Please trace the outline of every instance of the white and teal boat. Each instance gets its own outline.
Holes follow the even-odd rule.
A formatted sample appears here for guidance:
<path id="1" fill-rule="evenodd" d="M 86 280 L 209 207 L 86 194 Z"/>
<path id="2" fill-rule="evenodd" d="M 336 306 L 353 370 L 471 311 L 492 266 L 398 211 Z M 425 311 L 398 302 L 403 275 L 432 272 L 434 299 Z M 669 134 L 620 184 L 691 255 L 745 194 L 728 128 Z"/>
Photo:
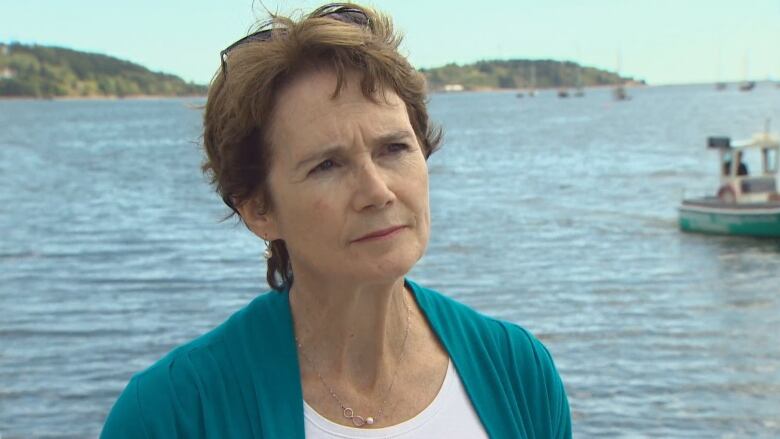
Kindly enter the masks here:
<path id="1" fill-rule="evenodd" d="M 732 143 L 728 137 L 709 137 L 707 146 L 718 151 L 720 160 L 720 186 L 716 196 L 709 196 L 698 198 L 684 199 L 679 207 L 679 225 L 682 231 L 716 234 L 743 235 L 761 237 L 780 237 L 780 196 L 777 179 L 780 162 L 780 142 L 777 136 L 770 135 L 768 130 L 745 141 Z"/>

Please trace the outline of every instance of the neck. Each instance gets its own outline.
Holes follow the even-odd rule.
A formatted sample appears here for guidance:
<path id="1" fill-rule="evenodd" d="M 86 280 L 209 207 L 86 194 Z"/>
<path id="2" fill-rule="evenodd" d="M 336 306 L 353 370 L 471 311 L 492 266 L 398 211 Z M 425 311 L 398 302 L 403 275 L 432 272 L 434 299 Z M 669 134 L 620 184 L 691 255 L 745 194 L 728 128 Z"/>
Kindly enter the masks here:
<path id="1" fill-rule="evenodd" d="M 290 304 L 297 338 L 305 355 L 312 361 L 318 372 L 333 381 L 346 380 L 358 390 L 369 393 L 381 393 L 397 367 L 403 346 L 407 328 L 409 312 L 405 303 L 411 305 L 411 297 L 403 297 L 407 294 L 402 278 L 390 283 L 357 285 L 348 283 L 314 281 L 297 277 L 290 293 Z"/>

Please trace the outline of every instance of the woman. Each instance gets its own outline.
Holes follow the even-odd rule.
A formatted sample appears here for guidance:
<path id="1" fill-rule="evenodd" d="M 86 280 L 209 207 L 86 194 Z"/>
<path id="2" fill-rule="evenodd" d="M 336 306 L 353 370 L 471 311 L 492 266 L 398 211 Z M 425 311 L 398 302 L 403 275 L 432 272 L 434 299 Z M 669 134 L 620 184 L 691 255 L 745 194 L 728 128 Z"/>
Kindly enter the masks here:
<path id="1" fill-rule="evenodd" d="M 222 52 L 222 67 L 212 82 L 206 106 L 204 140 L 207 157 L 204 167 L 225 202 L 248 228 L 267 243 L 268 281 L 274 290 L 260 296 L 213 331 L 178 348 L 150 368 L 134 376 L 110 413 L 103 430 L 103 437 L 198 437 L 333 438 L 337 437 L 466 438 L 571 437 L 570 416 L 564 389 L 548 353 L 539 341 L 518 326 L 486 317 L 404 277 L 422 256 L 428 241 L 430 225 L 426 158 L 439 146 L 439 132 L 430 125 L 425 105 L 424 80 L 397 51 L 400 42 L 386 16 L 352 4 L 325 5 L 297 22 L 281 16 Z"/>

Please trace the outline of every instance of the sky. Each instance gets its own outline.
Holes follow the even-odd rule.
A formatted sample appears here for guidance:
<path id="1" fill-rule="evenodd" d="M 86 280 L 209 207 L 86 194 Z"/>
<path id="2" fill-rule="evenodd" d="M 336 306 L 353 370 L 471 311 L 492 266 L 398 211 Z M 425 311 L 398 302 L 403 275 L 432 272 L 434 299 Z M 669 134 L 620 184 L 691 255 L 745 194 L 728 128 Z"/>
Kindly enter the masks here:
<path id="1" fill-rule="evenodd" d="M 484 0 L 468 2 L 459 0 L 369 0 L 361 3 L 388 13 L 405 36 L 402 49 L 414 66 L 429 68 L 455 62 L 460 64 L 491 59 L 550 59 L 574 61 L 584 65 L 615 71 L 655 85 L 727 81 L 780 79 L 780 0 Z M 253 23 L 266 17 L 263 6 L 282 13 L 310 10 L 324 2 L 307 0 L 174 0 L 23 0 L 0 0 L 0 42 L 37 43 L 106 54 L 138 63 L 152 70 L 175 74 L 189 81 L 207 84 L 219 65 L 219 51 L 246 34 Z"/>

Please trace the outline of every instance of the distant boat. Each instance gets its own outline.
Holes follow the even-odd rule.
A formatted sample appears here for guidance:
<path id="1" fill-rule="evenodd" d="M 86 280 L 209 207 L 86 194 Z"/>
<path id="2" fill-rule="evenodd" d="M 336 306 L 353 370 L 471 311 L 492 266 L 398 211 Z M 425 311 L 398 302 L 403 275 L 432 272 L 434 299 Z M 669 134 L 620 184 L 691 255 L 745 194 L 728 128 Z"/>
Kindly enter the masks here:
<path id="1" fill-rule="evenodd" d="M 747 53 L 746 53 L 743 60 L 743 68 L 744 80 L 739 86 L 739 90 L 743 92 L 750 91 L 754 89 L 756 84 L 755 81 L 751 81 L 747 78 L 749 78 L 749 58 Z"/>
<path id="2" fill-rule="evenodd" d="M 582 68 L 578 63 L 577 70 L 577 74 L 576 87 L 575 91 L 573 95 L 576 97 L 583 97 L 585 93 L 584 92 L 582 84 Z"/>
<path id="3" fill-rule="evenodd" d="M 715 85 L 715 89 L 718 91 L 722 91 L 727 88 L 727 84 L 722 81 L 722 48 L 719 48 L 718 52 L 718 56 L 717 75 L 718 80 Z"/>
<path id="4" fill-rule="evenodd" d="M 528 97 L 534 97 L 537 95 L 536 86 L 536 67 L 532 60 L 531 68 L 531 72 L 530 89 L 528 92 Z"/>
<path id="5" fill-rule="evenodd" d="M 719 163 L 720 187 L 716 196 L 684 199 L 678 209 L 679 215 L 679 226 L 682 231 L 715 234 L 743 235 L 761 237 L 780 237 L 780 194 L 777 187 L 778 169 L 780 162 L 780 141 L 777 136 L 770 135 L 767 128 L 766 132 L 755 135 L 751 139 L 733 144 L 728 137 L 708 137 L 707 147 L 718 150 L 720 159 Z M 754 170 L 752 175 L 743 160 L 745 156 L 753 155 L 761 165 L 761 169 Z"/>
<path id="6" fill-rule="evenodd" d="M 557 93 L 557 96 L 560 98 L 567 98 L 569 97 L 569 93 L 568 90 L 564 89 L 559 89 Z"/>
<path id="7" fill-rule="evenodd" d="M 618 78 L 619 83 L 613 90 L 613 96 L 614 100 L 619 101 L 623 101 L 630 100 L 630 96 L 628 95 L 624 86 L 623 80 L 620 74 L 621 69 L 622 65 L 622 57 L 620 51 L 617 54 L 617 67 L 616 71 Z"/>
<path id="8" fill-rule="evenodd" d="M 621 84 L 618 85 L 618 86 L 613 89 L 613 99 L 619 101 L 630 100 L 630 96 L 627 93 L 625 87 Z"/>

